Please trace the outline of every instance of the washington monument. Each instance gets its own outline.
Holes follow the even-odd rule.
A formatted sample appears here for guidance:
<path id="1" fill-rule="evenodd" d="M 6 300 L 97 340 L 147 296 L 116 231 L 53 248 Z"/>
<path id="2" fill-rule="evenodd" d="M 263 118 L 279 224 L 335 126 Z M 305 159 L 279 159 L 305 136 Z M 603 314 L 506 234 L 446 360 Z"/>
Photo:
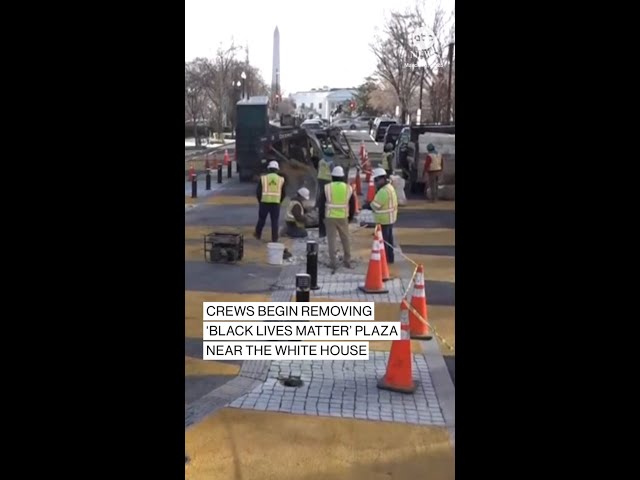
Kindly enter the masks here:
<path id="1" fill-rule="evenodd" d="M 273 98 L 275 101 L 275 96 L 280 94 L 280 65 L 279 42 L 279 31 L 277 25 L 274 31 L 273 44 L 273 54 L 272 77 L 272 92 Z"/>

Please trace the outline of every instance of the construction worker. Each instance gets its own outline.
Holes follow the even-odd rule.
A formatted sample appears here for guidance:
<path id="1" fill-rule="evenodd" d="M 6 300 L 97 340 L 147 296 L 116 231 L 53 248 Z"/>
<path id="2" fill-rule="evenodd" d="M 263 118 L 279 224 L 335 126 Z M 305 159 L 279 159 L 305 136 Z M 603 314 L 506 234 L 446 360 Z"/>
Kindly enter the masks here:
<path id="1" fill-rule="evenodd" d="M 317 173 L 318 186 L 317 199 L 319 203 L 320 195 L 324 192 L 324 187 L 332 181 L 331 174 L 333 166 L 334 149 L 329 143 L 324 149 L 323 153 L 324 153 L 323 157 L 319 159 Z M 319 207 L 319 238 L 323 238 L 326 237 L 326 227 L 323 220 L 324 214 L 323 210 L 320 210 L 325 207 Z"/>
<path id="2" fill-rule="evenodd" d="M 351 186 L 346 183 L 344 171 L 342 167 L 338 166 L 331 171 L 332 179 L 331 183 L 326 184 L 322 190 L 319 201 L 320 221 L 324 221 L 326 227 L 331 270 L 333 275 L 337 269 L 336 252 L 336 233 L 339 234 L 344 252 L 343 264 L 348 268 L 352 268 L 351 261 L 349 230 L 349 223 L 353 218 L 355 214 L 355 197 Z"/>
<path id="3" fill-rule="evenodd" d="M 281 202 L 285 199 L 285 179 L 278 173 L 279 169 L 278 162 L 272 160 L 267 167 L 267 174 L 262 175 L 257 187 L 257 198 L 259 202 L 259 218 L 254 233 L 254 237 L 259 240 L 266 221 L 267 216 L 270 216 L 272 235 L 272 242 L 278 242 L 278 225 Z"/>
<path id="4" fill-rule="evenodd" d="M 295 196 L 290 200 L 285 219 L 286 225 L 286 235 L 293 238 L 303 238 L 308 236 L 306 229 L 306 222 L 304 202 L 309 200 L 310 194 L 309 190 L 303 186 L 297 191 Z"/>
<path id="5" fill-rule="evenodd" d="M 438 186 L 443 170 L 443 160 L 442 155 L 438 153 L 434 145 L 430 143 L 427 146 L 427 150 L 428 154 L 425 161 L 423 176 L 423 180 L 425 184 L 425 196 L 430 199 L 430 201 L 434 203 L 438 201 Z"/>
<path id="6" fill-rule="evenodd" d="M 394 252 L 393 247 L 394 243 L 393 234 L 393 226 L 397 219 L 398 207 L 398 202 L 396 192 L 394 188 L 390 183 L 385 170 L 381 168 L 377 168 L 373 170 L 372 174 L 376 190 L 376 194 L 370 205 L 372 211 L 375 223 L 381 225 L 382 234 L 385 245 L 386 258 L 388 263 L 394 264 Z"/>
<path id="7" fill-rule="evenodd" d="M 386 172 L 389 177 L 393 172 L 393 154 L 394 156 L 393 150 L 394 148 L 392 143 L 388 143 L 384 146 L 384 150 L 382 158 L 382 167 Z"/>

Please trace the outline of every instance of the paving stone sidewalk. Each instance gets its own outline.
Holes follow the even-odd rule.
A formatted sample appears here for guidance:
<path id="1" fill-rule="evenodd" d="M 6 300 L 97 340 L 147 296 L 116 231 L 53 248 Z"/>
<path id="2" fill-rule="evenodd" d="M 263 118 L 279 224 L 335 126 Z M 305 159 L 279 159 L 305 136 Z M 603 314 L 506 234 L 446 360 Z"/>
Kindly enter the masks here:
<path id="1" fill-rule="evenodd" d="M 414 424 L 446 426 L 430 376 L 428 366 L 423 355 L 414 355 L 413 362 L 414 378 L 418 386 L 413 394 L 403 394 L 377 389 L 377 381 L 384 376 L 389 357 L 389 352 L 370 352 L 370 360 L 336 361 L 271 361 L 267 380 L 229 404 L 230 407 L 297 414 L 397 422 Z M 299 375 L 304 384 L 300 387 L 286 387 L 278 379 Z"/>
<path id="2" fill-rule="evenodd" d="M 336 361 L 245 361 L 239 377 L 212 393 L 194 408 L 198 410 L 197 418 L 222 406 L 243 409 L 282 412 L 305 415 L 363 419 L 425 425 L 450 426 L 452 422 L 444 415 L 438 397 L 438 388 L 433 383 L 427 354 L 414 354 L 412 367 L 417 389 L 412 395 L 379 390 L 376 383 L 385 375 L 389 352 L 370 352 L 370 360 Z M 356 287 L 364 283 L 368 262 L 361 264 L 354 270 L 341 269 L 334 274 L 323 264 L 318 264 L 318 284 L 321 288 L 311 294 L 315 297 L 322 296 L 357 301 L 371 301 L 379 303 L 399 303 L 411 277 L 412 266 L 401 258 L 398 263 L 403 273 L 400 278 L 385 283 L 390 293 L 373 295 L 362 292 Z M 308 238 L 295 240 L 291 248 L 292 258 L 283 267 L 271 297 L 273 302 L 290 302 L 295 294 L 295 275 L 306 272 L 306 244 L 308 240 L 315 240 L 322 244 L 327 240 L 318 240 L 316 231 L 310 230 Z M 302 377 L 302 387 L 286 387 L 278 380 L 289 375 Z M 362 211 L 359 220 L 367 220 L 370 212 Z M 351 232 L 361 228 L 358 223 L 350 225 Z M 192 414 L 185 426 L 197 420 Z M 246 376 L 242 373 L 246 369 L 252 369 Z"/>

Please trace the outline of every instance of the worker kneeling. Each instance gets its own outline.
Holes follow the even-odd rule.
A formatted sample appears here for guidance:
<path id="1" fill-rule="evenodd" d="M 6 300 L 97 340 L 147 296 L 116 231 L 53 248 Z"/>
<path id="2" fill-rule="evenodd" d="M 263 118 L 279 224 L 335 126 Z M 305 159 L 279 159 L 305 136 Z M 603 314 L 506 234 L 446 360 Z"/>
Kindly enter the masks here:
<path id="1" fill-rule="evenodd" d="M 381 168 L 375 168 L 372 173 L 376 190 L 376 194 L 370 205 L 372 211 L 375 223 L 381 225 L 382 234 L 385 245 L 386 258 L 388 263 L 394 263 L 394 252 L 393 247 L 394 243 L 393 234 L 393 226 L 397 219 L 398 207 L 398 202 L 396 192 L 394 188 L 389 182 L 386 171 Z"/>
<path id="2" fill-rule="evenodd" d="M 310 193 L 308 189 L 303 187 L 299 189 L 294 197 L 290 200 L 285 219 L 286 225 L 286 235 L 293 238 L 303 238 L 308 236 L 306 229 L 306 219 L 304 206 L 304 202 L 309 200 L 310 196 Z"/>

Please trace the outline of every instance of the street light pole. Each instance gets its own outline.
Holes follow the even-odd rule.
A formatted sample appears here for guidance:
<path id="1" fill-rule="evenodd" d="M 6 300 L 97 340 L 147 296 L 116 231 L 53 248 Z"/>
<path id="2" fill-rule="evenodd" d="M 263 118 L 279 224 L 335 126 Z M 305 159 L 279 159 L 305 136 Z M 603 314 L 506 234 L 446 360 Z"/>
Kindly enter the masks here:
<path id="1" fill-rule="evenodd" d="M 449 65 L 448 93 L 447 110 L 447 114 L 448 116 L 447 120 L 447 124 L 450 124 L 451 120 L 451 96 L 452 74 L 453 52 L 455 43 L 449 43 L 449 53 L 448 57 Z"/>
<path id="2" fill-rule="evenodd" d="M 246 79 L 247 77 L 245 72 L 244 71 L 241 73 L 242 83 L 242 96 L 243 100 L 245 97 L 245 93 L 246 87 L 245 89 Z"/>
<path id="3" fill-rule="evenodd" d="M 423 99 L 423 93 L 424 73 L 425 70 L 423 66 L 421 69 L 420 89 L 419 100 L 420 117 L 422 117 Z M 421 119 L 418 121 L 421 122 Z"/>

